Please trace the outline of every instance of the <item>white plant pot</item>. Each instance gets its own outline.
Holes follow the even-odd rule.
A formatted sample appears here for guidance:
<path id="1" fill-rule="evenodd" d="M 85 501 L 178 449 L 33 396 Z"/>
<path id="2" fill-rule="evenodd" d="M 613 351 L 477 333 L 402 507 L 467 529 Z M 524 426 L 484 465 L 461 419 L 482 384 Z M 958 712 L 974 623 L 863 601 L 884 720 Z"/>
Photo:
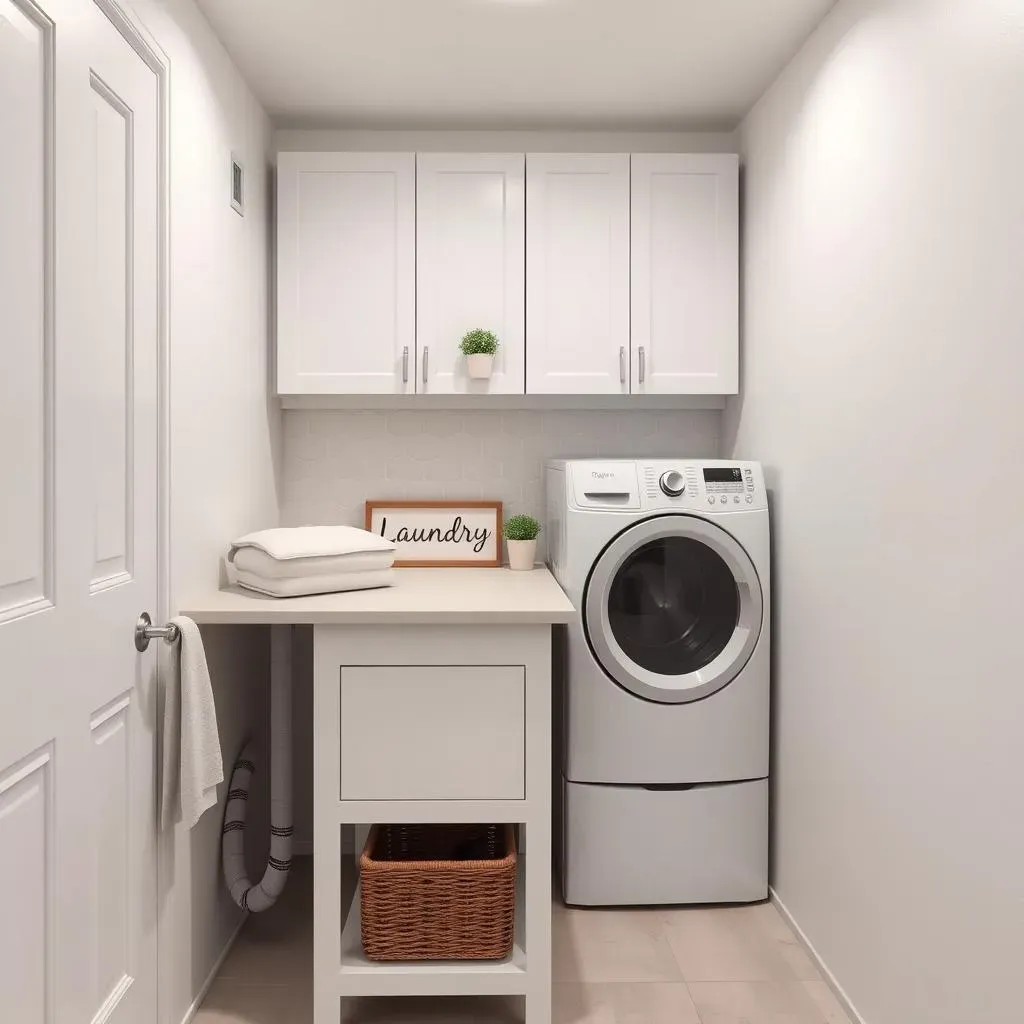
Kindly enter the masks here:
<path id="1" fill-rule="evenodd" d="M 478 354 L 466 355 L 467 371 L 469 377 L 473 379 L 489 379 L 492 375 L 494 358 L 493 354 Z"/>
<path id="2" fill-rule="evenodd" d="M 537 542 L 535 538 L 531 540 L 506 540 L 510 570 L 533 570 L 535 561 Z"/>

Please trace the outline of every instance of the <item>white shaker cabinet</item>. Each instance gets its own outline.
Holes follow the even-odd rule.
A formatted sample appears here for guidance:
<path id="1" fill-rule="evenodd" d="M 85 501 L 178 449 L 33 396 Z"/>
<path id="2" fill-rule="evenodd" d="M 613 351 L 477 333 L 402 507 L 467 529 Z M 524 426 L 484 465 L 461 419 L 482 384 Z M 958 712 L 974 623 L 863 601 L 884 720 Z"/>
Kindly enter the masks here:
<path id="1" fill-rule="evenodd" d="M 417 358 L 416 391 L 428 394 L 524 394 L 525 385 L 525 207 L 523 154 L 422 153 L 417 156 Z M 465 332 L 478 328 L 492 331 L 500 341 L 490 380 L 470 380 L 458 345 Z"/>
<path id="2" fill-rule="evenodd" d="M 739 330 L 738 325 L 738 157 L 734 155 L 633 154 L 631 177 L 631 300 L 632 394 L 735 394 L 738 389 Z"/>
<path id="3" fill-rule="evenodd" d="M 413 153 L 287 153 L 278 156 L 278 391 L 282 394 L 409 394 L 415 391 L 415 158 Z"/>
<path id="4" fill-rule="evenodd" d="M 628 154 L 528 154 L 527 159 L 527 392 L 531 394 L 628 394 L 630 390 L 629 260 L 630 158 Z"/>

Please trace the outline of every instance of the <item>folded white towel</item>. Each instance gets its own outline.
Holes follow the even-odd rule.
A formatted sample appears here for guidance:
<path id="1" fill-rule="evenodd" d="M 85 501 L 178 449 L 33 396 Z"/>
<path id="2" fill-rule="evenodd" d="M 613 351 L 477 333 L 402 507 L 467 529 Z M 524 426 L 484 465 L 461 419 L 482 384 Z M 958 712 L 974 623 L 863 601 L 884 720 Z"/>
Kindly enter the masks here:
<path id="1" fill-rule="evenodd" d="M 240 569 L 235 572 L 236 583 L 240 586 L 271 597 L 283 598 L 379 588 L 393 586 L 395 569 L 387 568 L 382 570 L 337 573 L 332 575 L 314 575 L 303 577 L 266 577 Z"/>
<path id="2" fill-rule="evenodd" d="M 206 810 L 217 803 L 216 787 L 224 780 L 222 759 L 214 698 L 202 637 L 197 624 L 185 616 L 170 620 L 179 628 L 179 640 L 173 646 L 168 676 L 164 691 L 163 768 L 161 799 L 161 822 L 164 829 L 180 819 L 191 829 Z"/>
<path id="3" fill-rule="evenodd" d="M 265 578 L 307 578 L 315 576 L 328 576 L 390 569 L 395 559 L 395 550 L 382 550 L 312 558 L 275 559 L 258 547 L 243 547 L 234 551 L 233 564 L 238 573 L 246 573 Z"/>
<path id="4" fill-rule="evenodd" d="M 305 526 L 292 528 L 274 528 L 248 534 L 236 540 L 231 546 L 229 560 L 233 560 L 236 550 L 245 547 L 256 547 L 278 560 L 346 555 L 376 551 L 395 551 L 395 544 L 372 532 L 349 526 Z"/>

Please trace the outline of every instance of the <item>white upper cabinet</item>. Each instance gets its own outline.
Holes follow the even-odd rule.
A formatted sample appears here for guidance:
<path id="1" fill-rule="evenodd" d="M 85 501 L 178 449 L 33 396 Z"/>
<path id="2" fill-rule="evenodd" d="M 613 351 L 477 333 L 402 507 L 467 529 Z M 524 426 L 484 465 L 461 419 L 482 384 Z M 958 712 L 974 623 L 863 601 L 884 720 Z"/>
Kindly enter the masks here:
<path id="1" fill-rule="evenodd" d="M 476 393 L 523 394 L 525 387 L 525 237 L 524 154 L 440 154 L 430 153 L 417 156 L 417 358 L 416 391 L 429 394 Z M 493 332 L 500 340 L 490 380 L 470 380 L 458 345 L 466 332 L 478 328 Z"/>
<path id="2" fill-rule="evenodd" d="M 415 156 L 411 153 L 280 153 L 278 162 L 278 391 L 282 394 L 407 394 L 415 391 Z"/>
<path id="3" fill-rule="evenodd" d="M 738 157 L 734 155 L 663 155 L 632 156 L 631 276 L 632 393 L 637 394 L 732 394 L 738 391 Z"/>
<path id="4" fill-rule="evenodd" d="M 629 154 L 529 154 L 527 158 L 527 392 L 533 394 L 628 394 L 630 390 L 629 261 L 630 163 Z"/>

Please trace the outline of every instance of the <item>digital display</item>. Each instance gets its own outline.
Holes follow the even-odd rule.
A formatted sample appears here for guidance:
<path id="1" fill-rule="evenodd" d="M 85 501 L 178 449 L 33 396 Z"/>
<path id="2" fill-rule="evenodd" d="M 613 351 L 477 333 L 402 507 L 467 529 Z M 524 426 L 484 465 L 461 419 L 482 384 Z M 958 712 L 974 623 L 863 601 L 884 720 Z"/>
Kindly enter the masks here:
<path id="1" fill-rule="evenodd" d="M 740 468 L 705 468 L 703 472 L 705 483 L 742 483 L 742 474 Z"/>

